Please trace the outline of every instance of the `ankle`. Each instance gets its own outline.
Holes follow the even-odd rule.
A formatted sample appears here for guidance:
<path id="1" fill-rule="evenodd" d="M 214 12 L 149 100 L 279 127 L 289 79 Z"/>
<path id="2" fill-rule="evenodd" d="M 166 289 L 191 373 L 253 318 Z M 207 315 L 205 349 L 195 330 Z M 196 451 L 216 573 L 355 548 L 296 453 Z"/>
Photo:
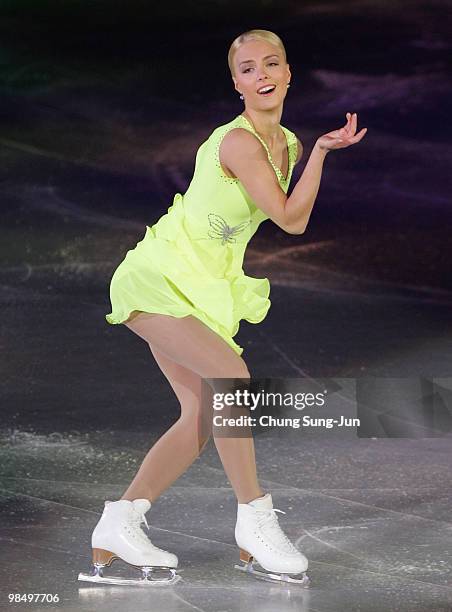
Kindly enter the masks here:
<path id="1" fill-rule="evenodd" d="M 253 496 L 252 498 L 244 498 L 244 500 L 243 501 L 239 499 L 238 498 L 238 503 L 242 504 L 246 504 L 257 499 L 259 499 L 265 496 L 267 494 L 261 492 L 261 494 L 257 496 Z"/>
<path id="2" fill-rule="evenodd" d="M 124 496 L 117 500 L 118 501 L 126 501 L 133 502 L 139 499 L 140 500 L 144 500 L 148 501 L 153 504 L 154 502 L 150 498 L 146 497 L 126 496 Z"/>

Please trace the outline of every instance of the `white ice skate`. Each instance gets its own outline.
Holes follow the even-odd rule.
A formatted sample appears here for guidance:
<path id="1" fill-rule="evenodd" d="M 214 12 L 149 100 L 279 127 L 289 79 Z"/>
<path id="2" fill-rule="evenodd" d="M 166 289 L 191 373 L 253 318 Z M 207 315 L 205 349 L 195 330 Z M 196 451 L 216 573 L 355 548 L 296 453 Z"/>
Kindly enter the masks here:
<path id="1" fill-rule="evenodd" d="M 93 565 L 91 574 L 80 573 L 78 577 L 79 581 L 125 585 L 152 586 L 174 584 L 182 578 L 176 572 L 178 561 L 177 555 L 155 547 L 139 526 L 144 522 L 149 530 L 145 515 L 151 506 L 151 502 L 145 498 L 133 500 L 105 501 L 103 513 L 92 534 Z M 104 577 L 104 568 L 109 567 L 116 558 L 130 565 L 141 569 L 143 577 L 135 579 L 116 577 Z M 154 578 L 153 574 L 155 570 L 171 574 L 166 578 Z"/>
<path id="2" fill-rule="evenodd" d="M 308 560 L 291 542 L 281 529 L 276 512 L 286 513 L 281 510 L 274 509 L 271 494 L 267 493 L 266 495 L 244 504 L 238 503 L 237 520 L 235 530 L 235 538 L 240 550 L 240 560 L 244 563 L 240 565 L 234 565 L 235 569 L 247 572 L 261 579 L 270 581 L 295 583 L 304 586 L 308 586 L 309 578 L 305 572 L 308 566 Z M 253 560 L 258 562 L 265 572 L 253 568 Z M 295 577 L 300 573 L 302 577 Z"/>

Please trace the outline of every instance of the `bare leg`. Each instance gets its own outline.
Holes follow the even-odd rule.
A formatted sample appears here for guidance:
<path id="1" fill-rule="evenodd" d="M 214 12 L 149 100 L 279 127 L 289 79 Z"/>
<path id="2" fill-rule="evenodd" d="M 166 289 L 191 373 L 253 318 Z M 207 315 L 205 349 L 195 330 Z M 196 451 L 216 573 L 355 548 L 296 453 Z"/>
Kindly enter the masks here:
<path id="1" fill-rule="evenodd" d="M 190 316 L 179 318 L 157 314 L 141 313 L 124 324 L 148 343 L 158 364 L 169 381 L 181 404 L 181 417 L 156 443 L 147 454 L 137 474 L 122 499 L 148 498 L 153 501 L 190 466 L 208 440 L 208 433 L 200 433 L 203 423 L 201 395 L 201 378 L 249 378 L 249 372 L 243 359 L 219 336 L 195 317 Z M 213 437 L 227 476 L 240 503 L 245 503 L 263 495 L 257 479 L 253 437 Z"/>
<path id="2" fill-rule="evenodd" d="M 133 500 L 139 498 L 146 498 L 153 501 L 178 478 L 179 478 L 200 454 L 209 440 L 211 432 L 204 427 L 200 412 L 201 377 L 193 372 L 172 361 L 154 347 L 149 346 L 157 363 L 172 387 L 180 403 L 182 416 L 160 437 L 147 454 L 133 480 L 121 499 Z"/>

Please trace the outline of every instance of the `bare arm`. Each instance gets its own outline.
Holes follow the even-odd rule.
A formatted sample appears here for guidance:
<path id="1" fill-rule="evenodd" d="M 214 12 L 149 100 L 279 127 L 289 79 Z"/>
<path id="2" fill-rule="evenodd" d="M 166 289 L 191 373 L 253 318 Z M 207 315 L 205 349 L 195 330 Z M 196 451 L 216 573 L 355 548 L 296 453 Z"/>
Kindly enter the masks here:
<path id="1" fill-rule="evenodd" d="M 289 198 L 287 198 L 285 209 L 286 217 L 286 222 L 292 227 L 296 229 L 295 233 L 300 234 L 304 232 L 307 225 L 319 190 L 323 167 L 323 163 L 328 152 L 328 149 L 321 149 L 317 142 L 314 146 L 308 161 Z"/>
<path id="2" fill-rule="evenodd" d="M 241 182 L 257 206 L 267 214 L 272 221 L 289 234 L 300 234 L 304 232 L 306 225 L 318 191 L 321 175 L 322 164 L 327 152 L 315 147 L 297 184 L 289 198 L 282 189 L 264 148 L 258 139 L 246 129 L 236 128 L 226 134 L 220 146 L 219 154 L 221 163 L 231 170 Z M 296 163 L 301 157 L 303 148 L 297 137 L 298 151 Z"/>
<path id="3" fill-rule="evenodd" d="M 240 181 L 258 208 L 264 211 L 272 221 L 287 233 L 299 233 L 288 222 L 286 211 L 287 196 L 281 188 L 278 179 L 262 144 L 254 135 L 244 128 L 234 128 L 225 135 L 221 143 L 219 151 L 220 162 L 225 167 L 231 170 Z"/>
<path id="4" fill-rule="evenodd" d="M 244 128 L 235 128 L 226 134 L 220 146 L 220 162 L 225 164 L 241 182 L 257 206 L 265 212 L 277 225 L 289 234 L 301 234 L 305 231 L 319 188 L 325 157 L 330 150 L 347 147 L 360 141 L 368 131 L 365 127 L 356 135 L 357 114 L 347 113 L 347 121 L 344 127 L 321 136 L 316 142 L 303 172 L 289 198 L 281 188 L 273 168 L 268 159 L 267 153 L 261 143 L 254 135 Z M 302 150 L 300 141 L 296 139 L 299 146 L 297 162 L 301 156 Z"/>

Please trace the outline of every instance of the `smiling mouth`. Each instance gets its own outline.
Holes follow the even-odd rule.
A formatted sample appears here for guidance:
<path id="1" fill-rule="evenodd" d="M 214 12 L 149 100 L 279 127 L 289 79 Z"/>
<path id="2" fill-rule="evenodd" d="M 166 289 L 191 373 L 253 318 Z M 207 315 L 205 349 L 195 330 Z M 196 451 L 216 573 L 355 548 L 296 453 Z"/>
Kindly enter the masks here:
<path id="1" fill-rule="evenodd" d="M 262 96 L 270 96 L 276 89 L 276 85 L 274 85 L 271 90 L 267 91 L 261 92 L 258 91 L 257 93 Z M 268 87 L 270 87 L 269 85 Z"/>

